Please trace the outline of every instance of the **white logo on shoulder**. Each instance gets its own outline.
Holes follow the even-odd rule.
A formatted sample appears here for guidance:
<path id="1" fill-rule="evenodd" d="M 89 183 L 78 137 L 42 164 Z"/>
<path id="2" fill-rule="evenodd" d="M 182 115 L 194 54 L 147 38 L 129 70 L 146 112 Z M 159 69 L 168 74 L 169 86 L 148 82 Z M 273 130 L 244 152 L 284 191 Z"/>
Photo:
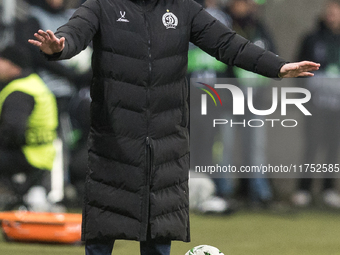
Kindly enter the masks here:
<path id="1" fill-rule="evenodd" d="M 178 19 L 173 13 L 169 12 L 169 10 L 167 10 L 167 12 L 163 15 L 162 20 L 163 23 L 166 28 L 166 29 L 173 28 L 171 29 L 176 29 L 176 28 L 178 24 Z"/>
<path id="2" fill-rule="evenodd" d="M 117 18 L 117 22 L 129 22 L 129 20 L 125 18 L 126 12 L 124 11 L 125 12 L 121 11 L 120 12 L 121 17 L 118 19 Z"/>

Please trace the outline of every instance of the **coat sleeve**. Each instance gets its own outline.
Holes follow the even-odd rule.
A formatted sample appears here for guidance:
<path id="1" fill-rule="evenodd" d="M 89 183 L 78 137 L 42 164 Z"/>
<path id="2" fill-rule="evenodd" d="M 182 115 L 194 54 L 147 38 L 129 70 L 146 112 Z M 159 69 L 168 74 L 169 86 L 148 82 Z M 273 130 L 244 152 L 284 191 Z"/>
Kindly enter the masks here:
<path id="1" fill-rule="evenodd" d="M 253 44 L 230 29 L 214 18 L 209 14 L 198 4 L 192 0 L 188 0 L 191 20 L 191 30 L 190 41 L 203 50 L 217 59 L 228 65 L 236 66 L 268 77 L 277 78 L 281 67 L 287 62 L 274 53 L 265 50 Z"/>
<path id="2" fill-rule="evenodd" d="M 61 54 L 47 55 L 45 56 L 50 60 L 54 60 L 67 59 L 71 58 L 79 53 L 86 48 L 91 41 L 93 37 L 98 31 L 99 27 L 100 7 L 99 0 L 88 0 L 81 6 L 77 9 L 68 22 L 64 25 L 58 28 L 55 34 L 58 38 L 65 37 L 65 46 Z"/>

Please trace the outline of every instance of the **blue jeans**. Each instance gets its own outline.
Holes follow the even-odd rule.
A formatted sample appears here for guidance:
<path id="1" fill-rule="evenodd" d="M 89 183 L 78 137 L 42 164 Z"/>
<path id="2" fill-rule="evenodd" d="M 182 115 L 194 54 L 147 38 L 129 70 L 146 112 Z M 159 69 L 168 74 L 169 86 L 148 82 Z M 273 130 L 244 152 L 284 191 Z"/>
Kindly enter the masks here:
<path id="1" fill-rule="evenodd" d="M 171 241 L 163 241 L 150 240 L 146 241 L 140 242 L 140 254 L 143 255 L 170 255 Z M 114 244 L 114 240 L 112 243 L 86 243 L 85 248 L 85 254 L 88 255 L 111 255 L 113 248 Z"/>

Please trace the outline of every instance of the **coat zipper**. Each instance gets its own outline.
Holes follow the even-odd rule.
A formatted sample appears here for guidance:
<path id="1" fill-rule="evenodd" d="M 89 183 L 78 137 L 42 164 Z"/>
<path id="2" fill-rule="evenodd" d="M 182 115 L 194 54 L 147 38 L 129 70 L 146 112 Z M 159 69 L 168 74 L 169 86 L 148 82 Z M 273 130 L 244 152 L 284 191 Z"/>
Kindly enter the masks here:
<path id="1" fill-rule="evenodd" d="M 149 75 L 148 80 L 146 87 L 146 108 L 147 130 L 147 135 L 145 139 L 146 149 L 145 153 L 146 165 L 146 181 L 145 185 L 146 189 L 145 194 L 143 200 L 143 207 L 142 218 L 141 237 L 141 241 L 147 240 L 148 231 L 150 215 L 150 195 L 151 173 L 152 168 L 151 155 L 151 146 L 149 134 L 149 123 L 150 113 L 149 109 L 150 103 L 150 95 L 149 88 L 151 81 L 152 64 L 151 63 L 151 41 L 148 20 L 147 22 L 146 15 L 146 4 L 143 0 L 144 9 L 144 13 L 143 13 L 146 30 L 147 34 L 148 46 L 148 57 L 149 61 L 148 66 Z"/>
<path id="2" fill-rule="evenodd" d="M 142 218 L 141 241 L 146 241 L 147 239 L 149 223 L 150 215 L 150 187 L 151 181 L 152 161 L 152 156 L 151 158 L 152 153 L 152 149 L 149 137 L 146 137 L 145 142 L 146 145 L 145 150 L 145 160 L 146 170 L 145 168 L 146 174 L 146 184 L 145 188 L 146 188 L 145 194 L 143 200 L 143 211 Z"/>

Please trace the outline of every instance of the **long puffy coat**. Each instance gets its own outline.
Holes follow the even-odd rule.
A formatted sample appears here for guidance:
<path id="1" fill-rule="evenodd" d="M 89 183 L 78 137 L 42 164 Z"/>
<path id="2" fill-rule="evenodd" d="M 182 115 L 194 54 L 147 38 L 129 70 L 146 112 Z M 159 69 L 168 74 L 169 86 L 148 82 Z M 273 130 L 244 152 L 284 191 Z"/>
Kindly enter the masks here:
<path id="1" fill-rule="evenodd" d="M 56 36 L 66 38 L 65 49 L 55 59 L 70 58 L 86 47 L 92 39 L 94 51 L 92 62 L 93 71 L 91 117 L 91 130 L 89 138 L 89 166 L 86 183 L 86 190 L 83 217 L 83 239 L 105 241 L 115 239 L 146 240 L 148 234 L 151 238 L 189 241 L 188 182 L 189 157 L 188 116 L 187 98 L 188 94 L 188 85 L 185 77 L 186 73 L 188 45 L 190 41 L 226 64 L 238 66 L 271 77 L 276 77 L 284 61 L 274 54 L 260 49 L 224 26 L 203 10 L 201 6 L 191 0 L 88 0 L 74 14 L 68 23 L 58 29 Z"/>

